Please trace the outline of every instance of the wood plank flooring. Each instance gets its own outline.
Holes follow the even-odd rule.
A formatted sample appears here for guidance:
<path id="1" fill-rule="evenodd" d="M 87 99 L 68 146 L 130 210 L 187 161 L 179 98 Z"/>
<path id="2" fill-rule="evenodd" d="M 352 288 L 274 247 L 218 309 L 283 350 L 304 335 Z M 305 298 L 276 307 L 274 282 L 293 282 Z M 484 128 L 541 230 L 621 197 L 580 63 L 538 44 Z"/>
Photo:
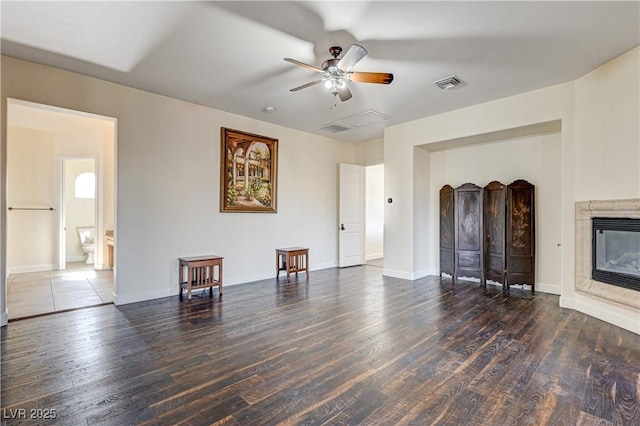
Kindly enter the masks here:
<path id="1" fill-rule="evenodd" d="M 299 281 L 271 280 L 226 287 L 222 301 L 216 292 L 180 302 L 178 296 L 119 307 L 108 305 L 12 322 L 1 331 L 1 392 L 4 424 L 140 425 L 213 424 L 249 425 L 296 424 L 414 425 L 446 424 L 483 425 L 572 425 L 577 424 L 640 425 L 640 336 L 574 311 L 560 309 L 557 296 L 517 291 L 504 298 L 500 289 L 462 282 L 453 287 L 450 281 L 433 277 L 410 281 L 382 277 L 380 268 L 365 266 L 312 272 L 307 282 L 303 273 Z M 55 420 L 17 419 L 21 409 L 55 410 Z"/>

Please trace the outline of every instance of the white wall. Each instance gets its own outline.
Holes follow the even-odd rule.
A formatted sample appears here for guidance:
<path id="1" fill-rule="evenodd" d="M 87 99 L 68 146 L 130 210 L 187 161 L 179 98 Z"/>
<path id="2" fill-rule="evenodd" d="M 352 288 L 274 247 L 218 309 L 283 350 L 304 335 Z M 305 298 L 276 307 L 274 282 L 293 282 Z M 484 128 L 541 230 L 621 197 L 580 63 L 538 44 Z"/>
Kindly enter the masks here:
<path id="1" fill-rule="evenodd" d="M 365 221 L 366 225 L 365 248 L 365 256 L 366 260 L 382 258 L 384 254 L 383 249 L 384 209 L 384 164 L 369 166 L 365 167 L 366 192 L 365 196 L 366 212 L 366 216 Z"/>
<path id="2" fill-rule="evenodd" d="M 279 246 L 301 245 L 310 247 L 311 270 L 335 266 L 337 258 L 337 164 L 355 162 L 355 149 L 353 145 L 102 81 L 84 76 L 7 57 L 2 57 L 2 101 L 10 97 L 118 118 L 117 137 L 117 154 L 116 303 L 120 304 L 178 294 L 177 257 L 211 253 L 224 256 L 224 280 L 227 285 L 274 276 L 274 249 Z M 220 145 L 220 130 L 222 126 L 279 139 L 278 214 L 219 213 Z M 7 139 L 3 128 L 3 145 Z"/>
<path id="3" fill-rule="evenodd" d="M 74 261 L 82 261 L 86 257 L 82 250 L 78 232 L 78 228 L 96 227 L 95 202 L 95 198 L 76 198 L 75 193 L 75 181 L 79 174 L 86 172 L 90 172 L 95 173 L 95 161 L 84 159 L 65 160 L 64 177 L 65 190 L 63 190 L 65 202 L 66 248 L 66 258 L 67 262 Z"/>
<path id="4" fill-rule="evenodd" d="M 384 139 L 376 139 L 373 140 L 362 142 L 356 145 L 356 160 L 357 164 L 366 166 L 382 164 L 384 160 Z"/>
<path id="5" fill-rule="evenodd" d="M 431 175 L 431 153 L 424 149 L 417 147 L 413 147 L 413 181 L 417 183 L 413 187 L 413 253 L 417 254 L 413 257 L 413 277 L 432 275 L 436 275 L 440 272 L 438 268 L 434 268 L 431 261 L 439 254 L 430 248 L 433 237 L 429 232 L 430 218 L 426 213 L 429 211 L 430 199 Z"/>
<path id="6" fill-rule="evenodd" d="M 604 199 L 640 198 L 640 108 L 639 95 L 640 91 L 639 54 L 637 48 L 632 51 L 608 63 L 575 81 L 576 165 L 576 201 Z"/>
<path id="7" fill-rule="evenodd" d="M 7 222 L 7 263 L 9 273 L 32 272 L 52 269 L 54 264 L 54 214 L 47 209 L 55 206 L 55 185 L 51 178 L 55 175 L 54 148 L 54 135 L 49 132 L 18 128 L 10 128 L 8 134 L 9 139 L 8 154 L 10 160 L 8 167 L 16 172 L 9 176 L 7 184 L 8 198 L 8 206 L 15 208 L 40 208 L 46 210 L 13 210 L 8 213 Z"/>
<path id="8" fill-rule="evenodd" d="M 576 170 L 575 179 L 575 201 L 583 201 L 601 199 L 640 199 L 640 48 L 636 48 L 575 81 L 575 111 L 576 132 L 575 155 Z M 601 319 L 624 327 L 640 334 L 640 312 L 574 291 L 573 285 L 564 286 L 560 305 L 577 309 Z"/>

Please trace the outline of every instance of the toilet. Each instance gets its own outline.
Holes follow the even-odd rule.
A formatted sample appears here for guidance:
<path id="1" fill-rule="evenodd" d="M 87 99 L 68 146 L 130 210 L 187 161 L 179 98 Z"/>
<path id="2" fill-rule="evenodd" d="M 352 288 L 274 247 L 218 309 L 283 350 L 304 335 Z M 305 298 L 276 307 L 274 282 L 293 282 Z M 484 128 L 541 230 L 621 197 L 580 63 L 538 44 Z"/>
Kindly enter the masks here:
<path id="1" fill-rule="evenodd" d="M 78 233 L 83 253 L 86 255 L 86 264 L 94 264 L 95 242 L 95 227 L 86 227 L 84 228 L 77 228 Z"/>

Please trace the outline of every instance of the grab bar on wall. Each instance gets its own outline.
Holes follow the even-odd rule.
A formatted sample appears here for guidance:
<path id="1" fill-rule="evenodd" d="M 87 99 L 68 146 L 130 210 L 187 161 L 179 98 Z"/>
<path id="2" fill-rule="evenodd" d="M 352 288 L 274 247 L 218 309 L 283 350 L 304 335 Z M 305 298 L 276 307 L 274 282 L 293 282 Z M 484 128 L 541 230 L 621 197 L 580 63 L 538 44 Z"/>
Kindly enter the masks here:
<path id="1" fill-rule="evenodd" d="M 54 211 L 54 209 L 53 207 L 43 208 L 24 208 L 8 207 L 8 210 L 39 210 Z"/>

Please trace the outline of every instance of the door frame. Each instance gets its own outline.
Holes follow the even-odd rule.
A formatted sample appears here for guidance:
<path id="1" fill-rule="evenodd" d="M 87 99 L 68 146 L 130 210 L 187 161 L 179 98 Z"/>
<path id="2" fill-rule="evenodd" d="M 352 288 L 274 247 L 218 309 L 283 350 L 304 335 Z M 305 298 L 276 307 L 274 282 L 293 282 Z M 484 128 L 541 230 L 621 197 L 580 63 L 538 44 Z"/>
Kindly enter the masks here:
<path id="1" fill-rule="evenodd" d="M 60 156 L 57 160 L 56 201 L 56 229 L 55 234 L 57 254 L 56 259 L 56 265 L 58 270 L 66 270 L 66 221 L 67 207 L 65 202 L 66 170 L 66 165 L 68 161 L 79 160 L 92 160 L 94 164 L 95 184 L 94 212 L 95 240 L 96 249 L 95 250 L 93 267 L 97 269 L 104 264 L 104 252 L 101 247 L 104 247 L 104 236 L 102 206 L 104 205 L 101 176 L 99 167 L 102 155 L 96 156 Z M 103 261 L 98 263 L 99 258 Z"/>
<path id="2" fill-rule="evenodd" d="M 118 181 L 118 167 L 117 163 L 118 145 L 118 118 L 60 107 L 13 98 L 7 96 L 4 110 L 1 106 L 0 111 L 2 115 L 2 127 L 4 131 L 8 125 L 8 111 L 12 105 L 21 105 L 39 109 L 59 112 L 92 118 L 113 123 L 113 223 L 114 238 L 117 233 L 118 211 L 117 205 Z M 7 299 L 7 218 L 6 209 L 8 201 L 6 187 L 0 189 L 1 198 L 0 203 L 3 207 L 0 212 L 0 326 L 6 326 L 8 322 Z M 5 183 L 8 176 L 6 157 L 6 141 L 0 148 L 0 165 Z M 117 278 L 117 270 L 114 266 L 113 273 L 114 292 L 113 290 L 114 302 L 117 298 L 118 283 Z M 101 157 L 96 165 L 96 169 L 100 168 L 104 170 Z M 104 180 L 96 190 L 102 192 Z M 96 250 L 103 248 L 97 246 Z M 117 253 L 114 249 L 114 257 Z"/>

